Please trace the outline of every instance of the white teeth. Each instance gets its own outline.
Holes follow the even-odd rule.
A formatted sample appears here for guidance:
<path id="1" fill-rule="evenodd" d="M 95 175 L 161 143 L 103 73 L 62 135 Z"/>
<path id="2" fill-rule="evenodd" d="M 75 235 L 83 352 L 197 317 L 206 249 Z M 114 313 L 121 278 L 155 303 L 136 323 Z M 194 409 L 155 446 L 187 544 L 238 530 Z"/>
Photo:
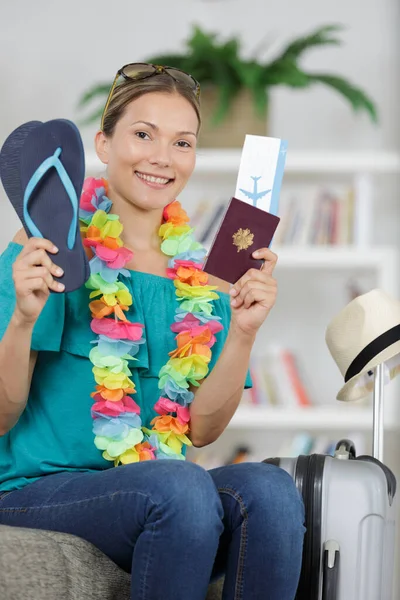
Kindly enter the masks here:
<path id="1" fill-rule="evenodd" d="M 169 182 L 169 179 L 162 178 L 158 177 L 150 176 L 137 172 L 136 173 L 140 178 L 149 182 L 160 184 L 165 184 Z"/>

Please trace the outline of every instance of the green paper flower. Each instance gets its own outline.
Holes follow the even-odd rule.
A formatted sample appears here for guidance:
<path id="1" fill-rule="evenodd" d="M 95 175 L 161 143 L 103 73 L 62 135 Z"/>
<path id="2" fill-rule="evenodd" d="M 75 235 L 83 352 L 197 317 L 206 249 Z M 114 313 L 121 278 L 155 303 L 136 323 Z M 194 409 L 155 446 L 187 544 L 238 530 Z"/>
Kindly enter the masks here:
<path id="1" fill-rule="evenodd" d="M 124 439 L 120 441 L 116 441 L 111 438 L 103 436 L 95 436 L 94 442 L 96 447 L 100 450 L 104 450 L 108 453 L 111 458 L 116 458 L 122 454 L 127 450 L 133 446 L 134 446 L 142 441 L 144 436 L 142 431 L 136 428 L 130 430 L 128 434 Z"/>

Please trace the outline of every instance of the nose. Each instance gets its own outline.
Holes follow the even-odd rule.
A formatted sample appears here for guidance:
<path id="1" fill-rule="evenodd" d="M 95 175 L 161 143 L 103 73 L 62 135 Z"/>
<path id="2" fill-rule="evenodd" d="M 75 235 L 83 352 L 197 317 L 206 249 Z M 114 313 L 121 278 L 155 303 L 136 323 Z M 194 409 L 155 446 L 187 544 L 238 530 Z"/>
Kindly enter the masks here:
<path id="1" fill-rule="evenodd" d="M 154 145 L 152 153 L 148 161 L 153 165 L 155 165 L 164 168 L 171 166 L 171 155 L 170 150 L 167 144 L 159 143 Z"/>

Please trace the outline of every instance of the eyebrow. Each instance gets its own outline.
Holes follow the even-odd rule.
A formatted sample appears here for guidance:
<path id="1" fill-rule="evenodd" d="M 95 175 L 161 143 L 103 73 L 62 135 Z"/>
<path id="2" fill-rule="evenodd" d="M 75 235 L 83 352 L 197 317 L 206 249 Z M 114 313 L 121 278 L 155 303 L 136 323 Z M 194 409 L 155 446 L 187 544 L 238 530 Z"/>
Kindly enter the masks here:
<path id="1" fill-rule="evenodd" d="M 140 120 L 135 122 L 131 123 L 131 126 L 141 123 L 146 125 L 153 129 L 155 131 L 159 131 L 159 127 L 155 124 L 150 122 Z M 198 136 L 193 132 L 191 131 L 180 131 L 176 133 L 178 134 L 176 135 L 192 135 L 196 137 Z"/>

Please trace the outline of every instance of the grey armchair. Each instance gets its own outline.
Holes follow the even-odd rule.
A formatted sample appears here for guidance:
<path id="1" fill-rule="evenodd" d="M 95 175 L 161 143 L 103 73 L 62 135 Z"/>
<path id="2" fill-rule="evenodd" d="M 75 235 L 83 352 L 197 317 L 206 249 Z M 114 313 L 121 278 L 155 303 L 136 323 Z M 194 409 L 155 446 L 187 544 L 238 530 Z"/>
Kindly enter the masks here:
<path id="1" fill-rule="evenodd" d="M 130 576 L 93 545 L 77 536 L 61 533 L 0 525 L 0 600 L 130 600 Z M 207 600 L 221 600 L 222 592 L 222 581 L 210 585 Z"/>

